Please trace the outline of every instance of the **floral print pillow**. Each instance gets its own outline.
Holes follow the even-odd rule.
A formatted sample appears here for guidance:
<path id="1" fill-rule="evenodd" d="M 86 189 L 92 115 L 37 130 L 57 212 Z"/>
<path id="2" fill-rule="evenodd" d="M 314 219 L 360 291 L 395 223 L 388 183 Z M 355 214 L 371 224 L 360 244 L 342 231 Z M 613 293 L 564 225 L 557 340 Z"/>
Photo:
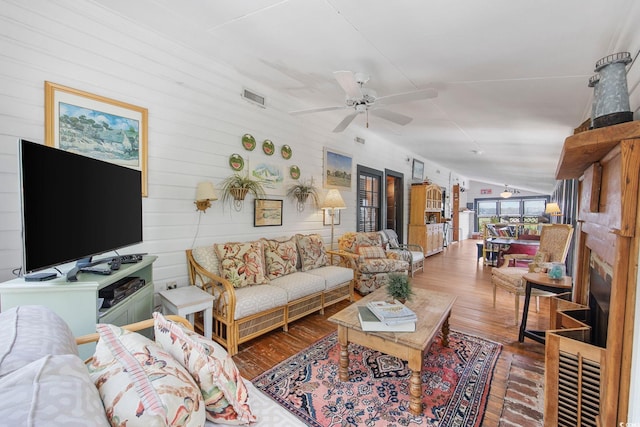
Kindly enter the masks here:
<path id="1" fill-rule="evenodd" d="M 316 234 L 312 234 L 310 235 L 296 235 L 297 239 L 298 249 L 300 254 L 302 267 L 301 266 L 302 271 L 307 271 L 325 266 L 327 265 L 328 261 L 323 241 L 320 235 Z"/>
<path id="2" fill-rule="evenodd" d="M 264 251 L 262 241 L 252 241 L 254 242 L 238 243 L 232 242 L 214 245 L 220 266 L 220 275 L 231 282 L 234 287 L 239 288 L 249 285 L 260 284 L 267 284 L 269 281 L 265 274 L 264 265 Z"/>
<path id="3" fill-rule="evenodd" d="M 238 369 L 230 356 L 220 345 L 197 334 L 165 318 L 161 313 L 153 312 L 155 340 L 168 352 L 187 369 L 196 381 L 203 395 L 207 420 L 222 424 L 241 425 L 256 421 L 256 417 L 252 413 L 248 403 L 248 392 Z"/>
<path id="4" fill-rule="evenodd" d="M 112 426 L 145 427 L 158 425 L 167 426 L 203 426 L 206 419 L 204 401 L 200 390 L 187 370 L 167 352 L 154 342 L 141 335 L 110 324 L 98 324 L 96 327 L 100 337 L 98 341 L 92 362 L 88 365 L 89 374 L 101 397 L 107 417 Z"/>
<path id="5" fill-rule="evenodd" d="M 298 256 L 297 247 L 295 238 L 285 240 L 263 239 L 265 255 L 266 274 L 269 279 L 272 279 L 296 272 L 296 267 Z"/>

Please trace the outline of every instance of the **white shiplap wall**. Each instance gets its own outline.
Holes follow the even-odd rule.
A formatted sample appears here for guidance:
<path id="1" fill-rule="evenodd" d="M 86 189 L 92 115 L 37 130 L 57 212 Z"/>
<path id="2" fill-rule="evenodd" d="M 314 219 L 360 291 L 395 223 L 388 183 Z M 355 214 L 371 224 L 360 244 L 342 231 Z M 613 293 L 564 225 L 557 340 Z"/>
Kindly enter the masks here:
<path id="1" fill-rule="evenodd" d="M 188 284 L 184 250 L 193 244 L 199 218 L 193 204 L 196 184 L 209 179 L 217 185 L 232 172 L 227 164 L 230 153 L 239 152 L 252 165 L 268 160 L 287 169 L 292 164 L 299 165 L 303 177 L 322 183 L 323 146 L 354 155 L 354 164 L 361 164 L 380 170 L 391 169 L 405 174 L 407 204 L 413 154 L 404 152 L 373 135 L 361 135 L 367 140 L 364 145 L 353 142 L 355 135 L 348 130 L 340 134 L 331 133 L 335 121 L 318 115 L 295 118 L 286 113 L 291 102 L 257 83 L 241 78 L 233 69 L 129 23 L 125 17 L 115 15 L 90 1 L 0 1 L 0 281 L 12 279 L 12 270 L 21 265 L 21 231 L 17 146 L 18 138 L 44 143 L 44 80 L 149 108 L 148 197 L 143 199 L 144 221 L 144 243 L 121 252 L 146 252 L 160 256 L 154 267 L 156 290 L 162 290 L 168 281 Z M 242 211 L 236 212 L 218 202 L 201 217 L 196 246 L 231 240 L 242 241 L 262 236 L 277 236 L 315 232 L 321 233 L 329 244 L 330 227 L 322 225 L 322 213 L 309 206 L 300 214 L 289 200 L 284 201 L 283 227 L 253 228 L 253 202 L 250 198 Z M 293 159 L 285 161 L 277 155 L 268 158 L 259 148 L 250 153 L 241 149 L 240 140 L 243 133 L 250 133 L 259 141 L 269 138 L 279 147 L 286 143 L 293 148 Z M 342 193 L 349 209 L 342 212 L 341 226 L 336 226 L 336 236 L 355 228 L 355 191 Z M 448 187 L 453 173 L 422 158 L 425 163 L 425 174 L 441 185 Z M 244 86 L 267 96 L 268 108 L 261 109 L 239 97 Z M 70 190 L 60 195 L 60 203 L 76 203 L 81 210 L 83 197 Z M 276 198 L 283 198 L 285 188 L 269 193 Z"/>

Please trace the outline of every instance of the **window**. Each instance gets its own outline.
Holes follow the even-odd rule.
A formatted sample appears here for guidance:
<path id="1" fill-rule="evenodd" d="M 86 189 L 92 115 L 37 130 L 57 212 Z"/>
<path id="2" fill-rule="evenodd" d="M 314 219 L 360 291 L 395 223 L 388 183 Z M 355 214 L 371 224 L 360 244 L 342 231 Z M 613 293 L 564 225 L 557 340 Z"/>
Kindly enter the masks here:
<path id="1" fill-rule="evenodd" d="M 528 228 L 537 228 L 540 216 L 543 215 L 547 198 L 533 197 L 525 197 L 521 198 L 499 199 L 476 199 L 475 203 L 477 215 L 477 231 L 482 231 L 484 224 L 492 222 L 513 223 L 520 223 L 531 224 L 531 226 L 524 226 Z"/>
<path id="2" fill-rule="evenodd" d="M 357 231 L 371 232 L 380 230 L 381 196 L 383 172 L 359 165 L 357 167 L 358 181 L 357 185 L 358 211 Z"/>

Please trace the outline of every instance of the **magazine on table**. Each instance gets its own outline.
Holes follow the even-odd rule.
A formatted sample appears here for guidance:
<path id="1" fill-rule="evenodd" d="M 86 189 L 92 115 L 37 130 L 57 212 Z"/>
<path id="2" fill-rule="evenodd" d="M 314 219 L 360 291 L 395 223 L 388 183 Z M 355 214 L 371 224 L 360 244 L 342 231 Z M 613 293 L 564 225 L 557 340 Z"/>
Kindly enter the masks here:
<path id="1" fill-rule="evenodd" d="M 358 306 L 358 315 L 362 330 L 372 332 L 376 331 L 383 332 L 415 332 L 416 328 L 416 322 L 412 321 L 392 324 L 387 324 L 381 321 L 373 314 L 369 308 L 363 305 L 364 306 Z"/>
<path id="2" fill-rule="evenodd" d="M 372 301 L 366 304 L 367 306 L 374 315 L 381 321 L 388 324 L 394 324 L 408 322 L 413 322 L 417 321 L 417 317 L 414 312 L 403 304 L 396 300 L 392 302 L 384 301 Z"/>

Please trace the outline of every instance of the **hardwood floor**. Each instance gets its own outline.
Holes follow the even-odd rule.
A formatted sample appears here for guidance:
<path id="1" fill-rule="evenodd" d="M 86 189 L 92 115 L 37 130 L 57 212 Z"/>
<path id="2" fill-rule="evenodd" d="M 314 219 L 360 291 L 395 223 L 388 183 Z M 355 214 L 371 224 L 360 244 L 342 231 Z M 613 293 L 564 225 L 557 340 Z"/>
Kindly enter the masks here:
<path id="1" fill-rule="evenodd" d="M 518 366 L 526 365 L 528 360 L 540 362 L 544 360 L 544 346 L 528 339 L 523 343 L 518 342 L 518 326 L 514 325 L 514 296 L 498 289 L 496 309 L 492 305 L 491 267 L 485 266 L 477 258 L 476 240 L 466 240 L 448 246 L 442 253 L 428 257 L 425 261 L 424 272 L 417 273 L 412 282 L 413 286 L 455 294 L 457 299 L 451 314 L 450 325 L 452 329 L 489 339 L 503 344 L 503 349 L 495 370 L 483 426 L 499 426 L 510 371 L 515 358 Z M 336 330 L 336 325 L 326 320 L 332 315 L 346 306 L 349 302 L 342 302 L 327 309 L 324 315 L 314 314 L 290 324 L 288 333 L 277 329 L 240 346 L 240 352 L 233 358 L 244 377 L 250 379 L 305 348 L 320 338 Z M 548 325 L 548 303 L 546 298 L 541 298 L 539 314 L 531 307 L 527 326 L 532 329 L 546 329 Z"/>

